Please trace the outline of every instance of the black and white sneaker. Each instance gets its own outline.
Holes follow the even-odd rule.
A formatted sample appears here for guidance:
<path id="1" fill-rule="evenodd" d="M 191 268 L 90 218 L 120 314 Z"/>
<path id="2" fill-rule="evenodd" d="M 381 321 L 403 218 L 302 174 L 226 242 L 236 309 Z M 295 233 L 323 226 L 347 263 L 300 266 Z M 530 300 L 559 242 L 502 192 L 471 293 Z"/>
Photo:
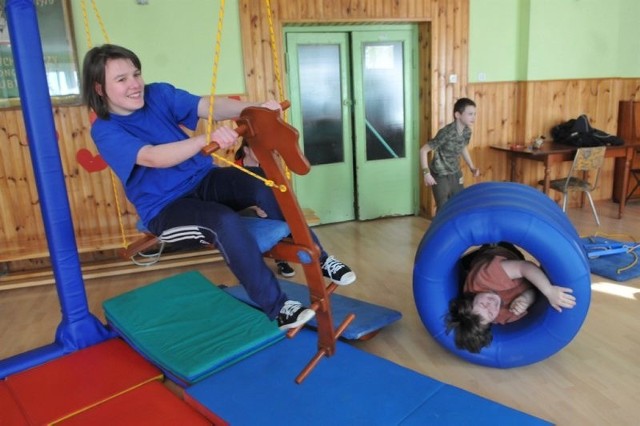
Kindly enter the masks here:
<path id="1" fill-rule="evenodd" d="M 349 267 L 338 260 L 334 256 L 329 256 L 324 262 L 321 267 L 323 275 L 331 280 L 338 285 L 348 285 L 352 283 L 356 280 L 356 275 Z"/>
<path id="2" fill-rule="evenodd" d="M 295 271 L 291 265 L 285 261 L 276 261 L 276 264 L 278 272 L 281 276 L 288 278 L 295 276 Z"/>
<path id="3" fill-rule="evenodd" d="M 298 301 L 289 300 L 284 303 L 276 319 L 279 327 L 281 330 L 285 330 L 298 327 L 306 323 L 315 316 L 315 311 L 312 310 L 305 307 Z"/>

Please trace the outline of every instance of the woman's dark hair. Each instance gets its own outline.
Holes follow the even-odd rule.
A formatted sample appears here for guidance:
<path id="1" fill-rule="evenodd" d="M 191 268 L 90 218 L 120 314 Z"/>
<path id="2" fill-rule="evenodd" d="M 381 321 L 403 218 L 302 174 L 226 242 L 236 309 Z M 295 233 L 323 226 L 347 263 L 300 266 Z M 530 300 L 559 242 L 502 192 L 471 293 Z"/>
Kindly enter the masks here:
<path id="1" fill-rule="evenodd" d="M 476 105 L 474 101 L 468 98 L 460 98 L 455 102 L 453 110 L 454 116 L 455 119 L 455 113 L 463 113 L 465 109 L 467 106 L 471 106 L 476 107 Z"/>
<path id="2" fill-rule="evenodd" d="M 107 61 L 113 59 L 126 59 L 131 61 L 138 70 L 142 70 L 141 62 L 136 54 L 130 50 L 120 46 L 111 44 L 103 44 L 105 45 L 95 47 L 89 50 L 84 57 L 82 75 L 82 94 L 84 102 L 94 111 L 99 118 L 107 119 L 109 115 L 108 106 L 105 90 L 105 69 Z M 99 94 L 95 86 L 98 85 L 102 88 L 102 94 Z"/>
<path id="3" fill-rule="evenodd" d="M 447 334 L 453 331 L 455 344 L 458 349 L 465 349 L 472 353 L 479 353 L 482 348 L 490 345 L 493 338 L 490 325 L 482 325 L 480 316 L 472 312 L 473 306 L 474 293 L 465 293 L 459 297 L 450 301 L 449 308 L 449 312 L 445 320 L 446 330 Z"/>

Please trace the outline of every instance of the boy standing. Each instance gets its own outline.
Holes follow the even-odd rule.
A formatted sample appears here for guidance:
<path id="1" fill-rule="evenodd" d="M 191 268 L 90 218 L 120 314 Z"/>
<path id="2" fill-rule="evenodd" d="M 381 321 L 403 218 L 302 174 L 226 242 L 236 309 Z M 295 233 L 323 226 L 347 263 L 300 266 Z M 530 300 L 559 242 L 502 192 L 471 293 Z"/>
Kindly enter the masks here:
<path id="1" fill-rule="evenodd" d="M 463 175 L 461 170 L 459 158 L 461 155 L 475 178 L 480 175 L 479 169 L 475 167 L 467 149 L 471 135 L 471 127 L 475 121 L 476 113 L 476 104 L 471 99 L 462 98 L 455 102 L 453 111 L 454 121 L 440 129 L 434 138 L 426 143 L 420 150 L 420 158 L 424 182 L 426 186 L 432 187 L 437 209 L 441 208 L 445 202 L 463 189 Z M 429 165 L 428 154 L 430 150 L 434 152 L 432 161 Z"/>

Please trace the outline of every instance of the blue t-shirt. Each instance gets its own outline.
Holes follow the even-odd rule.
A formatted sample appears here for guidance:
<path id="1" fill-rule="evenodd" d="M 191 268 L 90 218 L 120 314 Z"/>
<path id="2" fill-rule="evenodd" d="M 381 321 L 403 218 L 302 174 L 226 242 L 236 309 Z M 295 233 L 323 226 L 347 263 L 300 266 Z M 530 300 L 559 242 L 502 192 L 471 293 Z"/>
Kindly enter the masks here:
<path id="1" fill-rule="evenodd" d="M 154 168 L 137 165 L 136 160 L 139 150 L 146 145 L 157 145 L 187 139 L 188 135 L 179 127 L 182 125 L 194 131 L 198 122 L 197 108 L 200 98 L 166 83 L 153 83 L 145 86 L 144 96 L 145 104 L 143 108 L 125 116 L 111 113 L 108 119 L 97 119 L 92 126 L 91 135 L 101 155 L 113 170 L 123 184 L 127 198 L 132 202 L 145 226 L 168 204 L 179 197 L 193 190 L 203 178 L 215 166 L 210 156 L 198 154 L 179 164 L 168 168 Z"/>

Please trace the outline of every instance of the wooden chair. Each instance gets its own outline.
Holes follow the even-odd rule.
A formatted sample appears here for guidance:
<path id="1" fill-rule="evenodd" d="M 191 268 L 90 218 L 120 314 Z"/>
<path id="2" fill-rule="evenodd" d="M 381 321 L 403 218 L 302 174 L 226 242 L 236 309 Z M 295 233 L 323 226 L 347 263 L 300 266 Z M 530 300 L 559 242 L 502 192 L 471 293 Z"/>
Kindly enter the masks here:
<path id="1" fill-rule="evenodd" d="M 599 227 L 600 223 L 592 198 L 591 192 L 598 186 L 602 164 L 603 166 L 606 146 L 597 147 L 579 148 L 576 153 L 569 175 L 563 178 L 555 179 L 550 182 L 550 188 L 563 193 L 562 211 L 566 211 L 567 200 L 569 193 L 578 191 L 586 193 L 588 199 L 595 219 Z M 543 180 L 538 182 L 543 185 Z"/>

